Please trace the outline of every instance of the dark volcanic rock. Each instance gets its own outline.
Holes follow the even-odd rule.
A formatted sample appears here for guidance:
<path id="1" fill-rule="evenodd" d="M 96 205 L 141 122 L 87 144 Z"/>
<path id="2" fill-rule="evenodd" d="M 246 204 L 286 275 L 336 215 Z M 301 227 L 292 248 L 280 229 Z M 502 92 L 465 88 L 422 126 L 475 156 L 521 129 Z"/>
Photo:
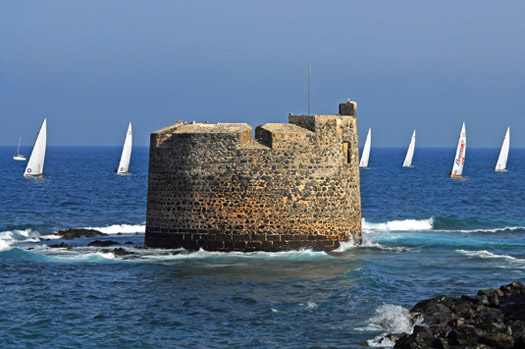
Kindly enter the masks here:
<path id="1" fill-rule="evenodd" d="M 100 251 L 103 253 L 112 253 L 116 256 L 122 256 L 135 254 L 135 253 L 119 247 L 120 248 L 115 248 L 112 250 L 110 250 L 106 249 Z"/>
<path id="2" fill-rule="evenodd" d="M 68 249 L 72 248 L 72 246 L 63 242 L 59 244 L 54 244 L 48 245 L 49 247 L 54 248 L 68 248 Z"/>
<path id="3" fill-rule="evenodd" d="M 90 247 L 107 247 L 115 245 L 119 245 L 120 243 L 114 241 L 108 240 L 102 240 L 104 241 L 98 240 L 96 240 L 91 242 L 87 245 Z"/>
<path id="4" fill-rule="evenodd" d="M 106 235 L 97 230 L 91 229 L 69 229 L 67 230 L 62 230 L 57 232 L 56 234 L 60 236 L 64 239 L 71 239 L 83 237 L 92 237 L 104 235 Z"/>
<path id="5" fill-rule="evenodd" d="M 424 321 L 424 326 L 414 326 L 413 334 L 402 334 L 396 342 L 395 348 L 448 348 L 452 349 L 461 348 L 525 348 L 525 286 L 518 282 L 513 282 L 498 289 L 480 290 L 476 297 L 464 296 L 458 299 L 445 296 L 439 296 L 417 303 L 410 312 L 411 318 L 422 317 Z"/>

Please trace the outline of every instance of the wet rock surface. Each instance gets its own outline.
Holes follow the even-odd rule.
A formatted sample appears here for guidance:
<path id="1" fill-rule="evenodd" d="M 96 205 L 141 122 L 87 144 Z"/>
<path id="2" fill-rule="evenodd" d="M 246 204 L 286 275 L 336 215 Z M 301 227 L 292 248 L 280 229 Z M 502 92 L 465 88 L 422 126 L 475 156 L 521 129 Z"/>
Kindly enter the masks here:
<path id="1" fill-rule="evenodd" d="M 66 229 L 68 230 L 63 230 L 56 232 L 58 233 L 55 234 L 60 236 L 64 239 L 72 239 L 84 237 L 90 237 L 101 236 L 106 235 L 101 232 L 97 230 L 93 229 Z"/>
<path id="2" fill-rule="evenodd" d="M 88 247 L 107 247 L 115 245 L 120 245 L 120 243 L 115 241 L 109 240 L 97 240 L 90 242 L 88 245 Z"/>
<path id="3" fill-rule="evenodd" d="M 112 253 L 116 256 L 121 256 L 137 254 L 135 253 L 119 247 L 120 248 L 114 248 L 113 250 L 105 249 L 101 250 L 102 253 Z"/>
<path id="4" fill-rule="evenodd" d="M 52 244 L 48 245 L 48 247 L 53 248 L 65 248 L 69 249 L 73 247 L 72 246 L 66 243 L 62 242 L 59 244 Z"/>
<path id="5" fill-rule="evenodd" d="M 394 347 L 400 349 L 431 348 L 483 348 L 487 349 L 494 348 L 525 348 L 525 286 L 519 282 L 514 282 L 496 289 L 480 290 L 476 297 L 464 296 L 457 298 L 453 298 L 443 295 L 421 301 L 412 308 L 410 315 L 414 323 L 422 321 L 423 326 L 415 325 L 412 334 L 403 334 L 398 338 Z"/>

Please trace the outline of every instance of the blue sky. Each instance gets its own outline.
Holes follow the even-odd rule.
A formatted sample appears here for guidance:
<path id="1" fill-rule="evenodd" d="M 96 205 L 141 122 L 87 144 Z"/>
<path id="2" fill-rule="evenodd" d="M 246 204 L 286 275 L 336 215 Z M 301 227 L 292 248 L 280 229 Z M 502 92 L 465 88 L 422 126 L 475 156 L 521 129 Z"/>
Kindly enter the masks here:
<path id="1" fill-rule="evenodd" d="M 312 113 L 336 114 L 338 103 L 350 98 L 358 102 L 358 128 L 361 145 L 369 127 L 373 128 L 373 146 L 407 146 L 413 128 L 417 128 L 418 146 L 456 146 L 462 120 L 466 122 L 468 141 L 471 146 L 499 147 L 507 126 L 511 126 L 511 147 L 525 147 L 525 120 L 525 2 L 463 1 L 240 1 L 97 1 L 0 1 L 0 144 L 15 145 L 19 135 L 25 144 L 32 144 L 43 117 L 48 117 L 48 139 L 50 145 L 117 145 L 122 144 L 128 122 L 133 121 L 135 145 L 148 145 L 150 133 L 179 119 L 216 122 L 247 122 L 253 126 L 268 122 L 287 122 L 288 113 L 307 113 L 307 66 L 312 63 Z"/>

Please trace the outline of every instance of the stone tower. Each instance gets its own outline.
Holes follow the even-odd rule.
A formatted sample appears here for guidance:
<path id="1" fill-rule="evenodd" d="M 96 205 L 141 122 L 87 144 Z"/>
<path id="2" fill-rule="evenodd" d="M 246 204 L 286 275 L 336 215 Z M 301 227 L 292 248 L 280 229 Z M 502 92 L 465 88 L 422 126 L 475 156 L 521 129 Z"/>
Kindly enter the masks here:
<path id="1" fill-rule="evenodd" d="M 152 247 L 198 249 L 225 251 L 277 251 L 304 248 L 319 250 L 330 250 L 352 237 L 359 242 L 361 238 L 361 210 L 356 121 L 356 104 L 349 101 L 339 105 L 339 115 L 290 115 L 288 124 L 265 124 L 257 127 L 252 139 L 252 127 L 245 123 L 223 124 L 178 124 L 151 133 L 145 244 Z"/>

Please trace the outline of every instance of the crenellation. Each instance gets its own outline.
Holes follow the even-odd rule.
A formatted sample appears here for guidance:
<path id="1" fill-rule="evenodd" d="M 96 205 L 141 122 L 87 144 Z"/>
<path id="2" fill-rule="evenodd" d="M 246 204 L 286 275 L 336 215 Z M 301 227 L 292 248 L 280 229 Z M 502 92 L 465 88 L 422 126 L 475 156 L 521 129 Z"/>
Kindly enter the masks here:
<path id="1" fill-rule="evenodd" d="M 266 250 L 271 251 L 310 247 L 316 250 L 329 250 L 337 247 L 339 242 L 347 240 L 352 235 L 359 241 L 361 229 L 361 212 L 355 106 L 353 101 L 338 109 L 347 115 L 289 115 L 289 124 L 265 124 L 257 127 L 252 140 L 252 127 L 247 124 L 178 124 L 155 132 L 151 136 L 146 233 L 146 244 L 155 247 L 240 251 Z"/>

